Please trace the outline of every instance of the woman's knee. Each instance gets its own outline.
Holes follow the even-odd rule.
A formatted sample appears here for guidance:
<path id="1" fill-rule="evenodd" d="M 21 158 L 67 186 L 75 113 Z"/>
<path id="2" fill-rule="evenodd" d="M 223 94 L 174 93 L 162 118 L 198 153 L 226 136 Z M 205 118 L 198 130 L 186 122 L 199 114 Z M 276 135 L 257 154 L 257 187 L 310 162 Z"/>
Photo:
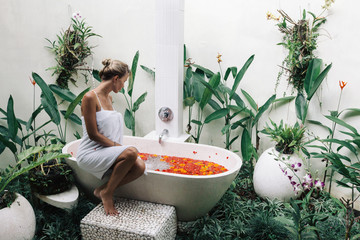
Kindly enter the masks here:
<path id="1" fill-rule="evenodd" d="M 144 173 L 145 169 L 145 165 L 144 161 L 139 158 L 136 160 L 136 165 L 139 172 Z"/>
<path id="2" fill-rule="evenodd" d="M 131 160 L 135 162 L 136 161 L 138 157 L 138 153 L 137 149 L 133 147 L 130 147 L 125 150 L 124 151 L 125 159 Z"/>

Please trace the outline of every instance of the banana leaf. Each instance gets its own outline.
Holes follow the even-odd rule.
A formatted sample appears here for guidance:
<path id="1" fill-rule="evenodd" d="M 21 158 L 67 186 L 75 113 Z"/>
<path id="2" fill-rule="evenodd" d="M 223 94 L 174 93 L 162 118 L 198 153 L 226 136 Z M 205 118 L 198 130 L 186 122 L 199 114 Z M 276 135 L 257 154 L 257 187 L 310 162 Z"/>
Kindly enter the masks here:
<path id="1" fill-rule="evenodd" d="M 296 112 L 297 118 L 303 122 L 303 124 L 306 118 L 307 112 L 307 105 L 304 95 L 300 93 L 298 93 L 298 94 L 295 101 Z"/>
<path id="2" fill-rule="evenodd" d="M 220 109 L 212 113 L 205 118 L 204 123 L 206 124 L 214 120 L 221 118 L 225 116 L 229 113 L 229 109 L 225 108 L 221 108 L 223 109 Z"/>
<path id="3" fill-rule="evenodd" d="M 275 94 L 271 96 L 265 103 L 265 104 L 260 107 L 252 123 L 252 126 L 255 126 L 264 112 L 265 112 L 274 101 L 276 97 L 276 95 Z"/>
<path id="4" fill-rule="evenodd" d="M 7 139 L 5 135 L 4 137 L 1 133 L 0 135 L 0 141 L 4 146 L 9 148 L 11 152 L 15 154 L 17 151 L 16 145 Z M 0 153 L 4 150 L 3 148 L 2 151 Z"/>
<path id="5" fill-rule="evenodd" d="M 204 75 L 198 72 L 193 72 L 193 80 L 194 78 L 193 85 L 193 94 L 196 101 L 199 102 L 201 101 L 201 98 L 206 88 L 202 83 L 201 85 L 201 81 L 205 81 L 204 79 Z"/>
<path id="6" fill-rule="evenodd" d="M 26 130 L 29 131 L 29 129 L 32 129 L 31 125 L 36 118 L 37 116 L 43 109 L 42 105 L 38 105 L 40 106 L 33 112 L 26 125 Z"/>
<path id="7" fill-rule="evenodd" d="M 216 87 L 219 85 L 220 81 L 220 74 L 218 73 L 214 75 L 213 75 L 209 81 L 209 83 L 205 82 L 207 81 L 202 81 L 200 82 L 206 86 L 206 88 L 203 93 L 200 103 L 200 108 L 203 109 L 208 102 L 211 97 L 212 93 L 213 94 L 217 97 L 220 102 L 220 99 L 223 103 L 223 100 L 219 97 L 215 91 Z"/>
<path id="8" fill-rule="evenodd" d="M 212 78 L 214 74 L 212 71 L 206 68 L 196 64 L 192 64 L 192 66 L 200 70 L 205 73 L 205 74 L 207 77 L 208 78 Z"/>
<path id="9" fill-rule="evenodd" d="M 64 100 L 69 102 L 73 102 L 77 96 L 74 94 L 70 91 L 66 89 L 64 89 L 54 84 L 50 84 L 49 87 L 53 93 L 57 94 L 58 96 Z"/>
<path id="10" fill-rule="evenodd" d="M 124 117 L 124 121 L 127 128 L 131 130 L 133 129 L 133 125 L 134 119 L 131 113 L 127 108 L 125 111 Z"/>
<path id="11" fill-rule="evenodd" d="M 329 65 L 319 74 L 322 61 L 321 59 L 312 59 L 309 64 L 309 67 L 307 71 L 304 83 L 304 87 L 307 94 L 307 100 L 309 100 L 310 101 L 312 97 L 315 93 L 327 75 L 331 68 L 332 64 Z"/>
<path id="12" fill-rule="evenodd" d="M 12 96 L 10 95 L 7 106 L 7 120 L 9 136 L 14 142 L 17 135 L 18 129 L 18 124 L 17 120 L 15 116 L 14 109 L 14 104 Z"/>
<path id="13" fill-rule="evenodd" d="M 93 70 L 92 73 L 93 77 L 98 81 L 101 82 L 101 79 L 99 75 L 99 71 L 97 70 Z"/>
<path id="14" fill-rule="evenodd" d="M 253 146 L 251 142 L 251 138 L 247 129 L 245 128 L 244 128 L 242 133 L 241 142 L 241 150 L 242 156 L 245 162 L 246 161 L 250 161 L 250 160 L 252 156 L 253 150 Z"/>
<path id="15" fill-rule="evenodd" d="M 234 81 L 234 83 L 232 87 L 232 90 L 230 95 L 230 99 L 231 99 L 233 95 L 236 91 L 239 85 L 239 84 L 248 68 L 252 62 L 254 58 L 255 55 L 252 55 L 246 62 L 238 73 Z"/>
<path id="16" fill-rule="evenodd" d="M 359 135 L 356 129 L 356 128 L 353 127 L 342 120 L 338 118 L 332 116 L 328 116 L 329 115 L 325 116 L 325 117 L 334 122 L 348 129 L 354 133 L 354 134 Z"/>
<path id="17" fill-rule="evenodd" d="M 66 113 L 64 117 L 66 119 L 68 119 L 70 116 L 74 111 L 76 107 L 81 101 L 83 97 L 90 89 L 90 87 L 86 89 L 81 92 L 70 104 L 66 111 Z"/>
<path id="18" fill-rule="evenodd" d="M 319 76 L 321 67 L 322 65 L 322 60 L 320 59 L 315 58 L 310 61 L 308 66 L 304 82 L 304 86 L 305 92 L 306 92 L 308 96 L 310 92 L 314 85 L 315 79 Z"/>
<path id="19" fill-rule="evenodd" d="M 237 74 L 237 67 L 231 67 L 227 69 L 224 77 L 225 82 L 227 80 L 229 75 L 230 75 L 231 72 L 234 79 L 235 78 Z"/>
<path id="20" fill-rule="evenodd" d="M 147 95 L 147 92 L 144 93 L 134 102 L 132 111 L 135 112 L 139 109 L 140 104 L 144 102 Z"/>
<path id="21" fill-rule="evenodd" d="M 128 90 L 128 94 L 131 98 L 132 95 L 133 87 L 136 73 L 137 67 L 139 56 L 139 51 L 137 51 L 133 59 L 132 64 L 131 70 L 131 74 L 129 78 L 127 92 Z"/>
<path id="22" fill-rule="evenodd" d="M 245 97 L 249 103 L 252 108 L 256 111 L 258 111 L 258 106 L 254 100 L 250 95 L 250 94 L 245 91 L 246 90 L 241 89 L 242 92 Z"/>
<path id="23" fill-rule="evenodd" d="M 146 72 L 150 74 L 153 80 L 155 80 L 155 71 L 145 66 L 141 65 L 139 66 Z"/>
<path id="24" fill-rule="evenodd" d="M 41 102 L 49 116 L 55 124 L 59 125 L 60 123 L 60 116 L 56 100 L 51 90 L 47 84 L 45 82 L 38 74 L 33 72 L 32 76 L 35 81 L 41 89 L 42 91 L 41 98 Z"/>
<path id="25" fill-rule="evenodd" d="M 77 115 L 73 113 L 71 113 L 70 116 L 69 115 L 67 119 L 71 120 L 73 122 L 78 125 L 82 125 L 82 123 L 81 118 Z M 64 110 L 59 111 L 61 112 L 61 113 L 64 117 L 65 119 L 66 111 Z"/>

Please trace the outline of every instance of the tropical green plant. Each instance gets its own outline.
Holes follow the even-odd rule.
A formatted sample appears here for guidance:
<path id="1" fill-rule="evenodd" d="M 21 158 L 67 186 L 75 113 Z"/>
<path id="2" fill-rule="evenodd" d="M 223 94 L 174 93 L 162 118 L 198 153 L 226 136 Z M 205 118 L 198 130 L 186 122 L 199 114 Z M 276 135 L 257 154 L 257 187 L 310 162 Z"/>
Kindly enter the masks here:
<path id="1" fill-rule="evenodd" d="M 321 67 L 322 63 L 322 59 L 314 58 L 310 62 L 306 71 L 306 74 L 304 82 L 304 88 L 306 95 L 305 99 L 303 92 L 298 92 L 295 102 L 297 118 L 304 124 L 306 120 L 308 109 L 310 101 L 326 76 L 331 68 L 332 64 L 328 65 L 324 70 L 320 72 Z"/>
<path id="2" fill-rule="evenodd" d="M 292 154 L 295 152 L 299 152 L 303 147 L 303 139 L 305 132 L 305 126 L 301 126 L 296 122 L 293 127 L 287 124 L 283 124 L 283 120 L 281 120 L 279 125 L 278 125 L 270 119 L 272 127 L 266 123 L 266 127 L 260 132 L 267 135 L 271 138 L 271 140 L 276 142 L 275 149 L 279 152 L 287 154 Z"/>
<path id="3" fill-rule="evenodd" d="M 347 108 L 341 111 L 339 110 L 343 90 L 347 83 L 342 81 L 339 81 L 340 88 L 341 90 L 337 107 L 335 111 L 330 111 L 330 115 L 325 115 L 326 118 L 332 122 L 331 128 L 318 121 L 308 120 L 309 123 L 325 128 L 328 132 L 328 136 L 324 138 L 315 137 L 322 145 L 308 145 L 317 149 L 320 151 L 312 153 L 313 158 L 317 158 L 322 160 L 326 160 L 326 168 L 324 176 L 324 182 L 327 176 L 327 171 L 329 160 L 331 164 L 330 167 L 332 170 L 330 177 L 329 192 L 331 192 L 332 178 L 334 170 L 344 177 L 342 180 L 336 180 L 337 183 L 342 186 L 348 188 L 352 188 L 354 187 L 360 189 L 360 182 L 358 181 L 356 176 L 360 173 L 360 167 L 358 154 L 358 150 L 360 147 L 360 136 L 356 128 L 349 124 L 345 121 L 346 113 L 352 115 L 360 115 L 360 109 L 356 108 Z M 347 130 L 344 130 L 339 131 L 343 138 L 335 138 L 336 128 L 338 124 Z M 345 149 L 351 153 L 358 162 L 353 163 L 350 157 L 345 154 L 343 149 Z M 351 137 L 348 139 L 343 139 L 346 137 Z M 351 182 L 351 186 L 347 184 Z M 341 120 L 342 114 L 344 116 Z M 333 145 L 337 146 L 335 149 Z M 354 201 L 354 194 L 352 198 Z"/>
<path id="4" fill-rule="evenodd" d="M 59 136 L 58 140 L 62 143 L 66 143 L 66 137 L 68 120 L 72 120 L 77 124 L 81 125 L 81 121 L 79 117 L 74 114 L 75 107 L 79 105 L 83 97 L 90 89 L 90 87 L 82 91 L 79 95 L 74 98 L 74 95 L 69 92 L 65 90 L 61 91 L 55 87 L 48 85 L 38 74 L 33 72 L 32 76 L 37 85 L 41 88 L 42 92 L 41 97 L 41 104 L 44 109 L 49 116 L 51 120 L 57 127 Z M 57 93 L 63 98 L 68 101 L 71 101 L 66 111 L 59 111 L 58 107 L 58 103 L 51 89 Z M 65 121 L 65 127 L 63 131 L 61 121 L 60 112 L 63 116 Z"/>
<path id="5" fill-rule="evenodd" d="M 68 82 L 70 81 L 74 84 L 76 84 L 76 80 L 72 77 L 75 73 L 76 75 L 78 70 L 85 70 L 91 74 L 92 70 L 88 67 L 86 65 L 85 59 L 92 55 L 92 49 L 95 46 L 90 46 L 88 40 L 92 37 L 99 37 L 101 36 L 92 32 L 92 27 L 87 25 L 84 19 L 81 19 L 82 16 L 76 15 L 71 19 L 71 23 L 67 30 L 64 31 L 57 35 L 57 40 L 53 41 L 46 39 L 50 44 L 49 48 L 55 55 L 55 59 L 58 65 L 47 69 L 53 71 L 53 75 L 58 74 L 56 82 L 59 87 L 68 89 Z"/>
<path id="6" fill-rule="evenodd" d="M 284 60 L 282 66 L 289 75 L 288 80 L 289 84 L 292 84 L 294 88 L 301 92 L 303 91 L 305 77 L 310 61 L 315 58 L 314 51 L 317 47 L 317 39 L 319 35 L 319 27 L 326 22 L 326 18 L 321 16 L 323 12 L 317 17 L 314 13 L 303 11 L 302 19 L 298 21 L 295 21 L 288 16 L 284 10 L 277 10 L 281 15 L 282 19 L 278 18 L 276 19 L 268 14 L 268 19 L 273 19 L 279 21 L 277 25 L 280 32 L 284 34 L 282 42 L 278 44 L 282 46 L 288 50 L 288 54 Z M 308 13 L 312 16 L 312 20 L 306 19 L 307 17 L 306 13 Z"/>
<path id="7" fill-rule="evenodd" d="M 292 239 L 296 239 L 300 240 L 305 239 L 319 239 L 319 230 L 315 226 L 318 221 L 322 221 L 326 219 L 326 216 L 322 216 L 318 214 L 312 214 L 305 211 L 301 211 L 301 208 L 297 205 L 297 201 L 291 200 L 290 204 L 286 204 L 287 209 L 291 214 L 291 219 L 286 218 L 281 216 L 279 217 L 275 217 L 275 219 L 285 224 L 287 229 L 292 233 Z M 309 196 L 312 194 L 308 194 Z"/>
<path id="8" fill-rule="evenodd" d="M 297 116 L 302 122 L 304 124 L 306 119 L 309 102 L 323 81 L 331 67 L 330 63 L 320 74 L 320 69 L 322 65 L 322 60 L 316 57 L 314 53 L 317 47 L 317 39 L 319 35 L 319 30 L 322 24 L 326 23 L 326 18 L 321 15 L 329 8 L 331 4 L 324 5 L 324 11 L 318 16 L 311 12 L 303 10 L 303 14 L 302 19 L 296 22 L 292 19 L 282 10 L 277 10 L 281 15 L 282 19 L 274 17 L 271 13 L 267 13 L 267 18 L 279 21 L 277 25 L 280 32 L 284 34 L 282 42 L 278 44 L 283 46 L 288 50 L 288 54 L 282 64 L 282 68 L 278 76 L 277 85 L 284 72 L 288 73 L 288 81 L 297 91 L 297 95 L 295 103 Z M 307 19 L 307 13 L 311 15 L 312 20 Z"/>
<path id="9" fill-rule="evenodd" d="M 121 89 L 121 93 L 124 95 L 128 108 L 125 110 L 124 119 L 126 127 L 132 131 L 132 136 L 136 136 L 136 130 L 135 123 L 136 125 L 135 113 L 139 108 L 142 102 L 143 103 L 144 102 L 147 95 L 147 92 L 146 92 L 142 94 L 133 102 L 133 89 L 135 78 L 137 67 L 139 56 L 139 51 L 137 51 L 134 57 L 132 62 L 131 73 L 129 77 L 127 89 L 126 93 L 124 89 L 125 88 Z"/>
<path id="10" fill-rule="evenodd" d="M 16 163 L 14 166 L 10 165 L 5 169 L 3 173 L 0 177 L 0 195 L 4 194 L 5 189 L 10 182 L 20 175 L 27 172 L 36 167 L 50 160 L 60 158 L 68 157 L 71 155 L 62 153 L 58 149 L 62 149 L 63 145 L 53 144 L 41 147 L 39 146 L 34 146 L 27 149 L 19 153 L 14 155 Z M 23 166 L 24 162 L 29 159 L 31 158 L 30 164 Z"/>
<path id="11" fill-rule="evenodd" d="M 32 113 L 28 121 L 25 121 L 16 117 L 13 97 L 10 95 L 7 105 L 6 111 L 0 107 L 0 112 L 2 112 L 6 121 L 6 125 L 0 125 L 0 155 L 7 147 L 14 155 L 30 147 L 31 145 L 30 141 L 30 137 L 42 128 L 51 122 L 51 120 L 47 121 L 37 128 L 33 128 L 32 124 L 36 117 L 43 109 L 41 105 Z M 41 140 L 41 134 L 34 139 L 34 144 L 36 145 L 40 138 Z"/>
<path id="12" fill-rule="evenodd" d="M 249 93 L 242 89 L 241 91 L 251 107 L 252 108 L 248 107 L 244 104 L 243 106 L 232 106 L 233 109 L 238 109 L 245 116 L 233 124 L 232 128 L 235 129 L 240 125 L 243 129 L 241 137 L 241 153 L 244 161 L 244 165 L 249 165 L 251 180 L 254 169 L 253 160 L 259 157 L 257 153 L 259 146 L 260 137 L 259 136 L 258 123 L 261 117 L 266 110 L 276 101 L 282 101 L 282 99 L 275 100 L 276 95 L 272 95 L 263 105 L 259 107 L 255 100 L 251 97 Z M 253 133 L 255 129 L 255 147 L 253 142 Z"/>
<path id="13" fill-rule="evenodd" d="M 223 117 L 222 114 L 227 114 L 228 110 L 223 109 L 217 113 L 211 114 L 205 117 L 204 114 L 204 109 L 207 104 L 211 104 L 216 103 L 211 100 L 211 94 L 210 90 L 206 90 L 205 86 L 200 82 L 208 84 L 213 87 L 219 84 L 220 78 L 219 74 L 211 74 L 213 75 L 207 74 L 210 78 L 207 83 L 205 79 L 206 77 L 204 71 L 198 68 L 193 72 L 191 67 L 189 67 L 186 72 L 184 83 L 184 105 L 188 107 L 189 111 L 189 122 L 187 126 L 187 133 L 191 135 L 195 142 L 199 144 L 201 135 L 204 125 L 209 123 L 214 120 Z M 192 117 L 192 110 L 196 103 L 197 109 L 197 117 L 195 118 Z M 195 132 L 193 135 L 190 131 L 192 130 L 191 123 L 196 124 Z M 212 105 L 216 107 L 218 106 Z"/>
<path id="14" fill-rule="evenodd" d="M 289 231 L 285 226 L 285 225 L 271 216 L 266 212 L 258 212 L 249 222 L 248 226 L 247 227 L 247 233 L 252 239 L 257 240 L 266 240 L 285 239 L 293 239 Z"/>
<path id="15" fill-rule="evenodd" d="M 342 126 L 348 130 L 339 132 L 351 137 L 348 139 L 341 139 L 333 137 L 332 138 L 320 139 L 319 140 L 323 145 L 319 146 L 315 145 L 312 147 L 317 147 L 321 151 L 318 153 L 313 153 L 313 158 L 328 159 L 331 163 L 330 167 L 342 176 L 343 176 L 343 179 L 335 181 L 341 186 L 352 189 L 354 187 L 360 190 L 360 182 L 359 178 L 360 174 L 360 160 L 358 156 L 358 150 L 360 147 L 360 135 L 355 127 L 354 127 L 342 120 L 337 117 L 329 116 L 325 116 L 330 120 L 337 124 Z M 353 164 L 351 159 L 343 153 L 344 149 L 351 152 L 356 160 Z M 327 143 L 337 144 L 335 145 L 339 146 L 335 149 Z M 352 198 L 354 199 L 354 195 Z M 327 129 L 331 130 L 330 128 Z"/>
<path id="16" fill-rule="evenodd" d="M 270 104 L 270 103 L 275 97 L 273 96 L 272 100 L 261 109 L 256 108 L 260 113 L 256 116 L 253 114 L 251 115 L 252 112 L 247 109 L 244 102 L 236 92 L 242 78 L 254 59 L 254 55 L 251 56 L 238 72 L 237 67 L 229 67 L 226 71 L 224 76 L 221 67 L 220 53 L 218 56 L 219 70 L 216 74 L 208 69 L 190 62 L 188 70 L 187 69 L 184 85 L 184 100 L 185 106 L 189 106 L 189 119 L 191 115 L 191 107 L 197 101 L 199 105 L 199 111 L 198 118 L 190 121 L 198 126 L 197 133 L 193 138 L 198 142 L 204 125 L 216 119 L 224 118 L 224 127 L 220 130 L 225 136 L 225 148 L 230 149 L 233 142 L 238 139 L 239 135 L 232 137 L 230 132 L 240 126 L 243 121 L 231 122 L 235 117 L 244 112 L 252 116 L 254 121 L 253 126 L 256 124 L 260 117 Z M 206 105 L 210 105 L 214 111 L 203 120 L 202 113 Z M 230 75 L 235 79 L 231 88 L 226 85 Z M 191 65 L 197 69 L 193 72 L 191 69 Z M 205 76 L 209 79 L 208 83 L 205 79 Z M 215 95 L 215 100 L 211 98 Z"/>

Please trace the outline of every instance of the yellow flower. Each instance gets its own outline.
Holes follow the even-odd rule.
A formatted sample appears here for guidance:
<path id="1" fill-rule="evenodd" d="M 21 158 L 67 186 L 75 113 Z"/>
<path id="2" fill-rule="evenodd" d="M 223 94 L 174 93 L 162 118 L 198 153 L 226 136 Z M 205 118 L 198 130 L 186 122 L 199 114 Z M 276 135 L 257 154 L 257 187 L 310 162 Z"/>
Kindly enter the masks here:
<path id="1" fill-rule="evenodd" d="M 267 20 L 273 20 L 280 21 L 280 17 L 275 17 L 272 13 L 268 12 L 266 14 Z"/>
<path id="2" fill-rule="evenodd" d="M 218 63 L 222 62 L 221 57 L 222 55 L 218 53 L 217 60 L 218 58 Z"/>
<path id="3" fill-rule="evenodd" d="M 267 20 L 271 20 L 272 18 L 272 14 L 269 12 L 266 13 Z"/>

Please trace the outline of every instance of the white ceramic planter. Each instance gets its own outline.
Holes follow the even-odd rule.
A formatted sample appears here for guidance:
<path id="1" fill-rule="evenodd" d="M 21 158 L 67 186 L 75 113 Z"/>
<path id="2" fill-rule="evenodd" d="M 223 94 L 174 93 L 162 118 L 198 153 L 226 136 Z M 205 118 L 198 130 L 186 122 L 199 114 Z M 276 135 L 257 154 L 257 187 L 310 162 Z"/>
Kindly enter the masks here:
<path id="1" fill-rule="evenodd" d="M 283 201 L 289 201 L 291 197 L 294 199 L 298 197 L 301 193 L 301 186 L 297 186 L 300 184 L 299 177 L 302 181 L 306 173 L 305 171 L 303 162 L 301 158 L 295 154 L 290 155 L 286 154 L 281 154 L 273 148 L 270 148 L 263 152 L 257 162 L 255 166 L 253 177 L 254 188 L 256 193 L 262 198 L 277 199 Z M 294 164 L 297 170 L 294 177 L 294 172 L 287 166 Z M 285 161 L 279 161 L 274 158 L 285 158 Z M 294 190 L 294 188 L 298 188 L 298 190 Z M 298 163 L 301 164 L 300 168 Z"/>
<path id="2" fill-rule="evenodd" d="M 17 197 L 10 207 L 7 207 L 0 210 L 0 222 L 3 224 L 0 224 L 0 239 L 5 240 L 25 240 L 29 239 L 30 240 L 34 238 L 36 227 L 36 220 L 34 211 L 30 203 L 21 195 L 17 193 Z"/>

